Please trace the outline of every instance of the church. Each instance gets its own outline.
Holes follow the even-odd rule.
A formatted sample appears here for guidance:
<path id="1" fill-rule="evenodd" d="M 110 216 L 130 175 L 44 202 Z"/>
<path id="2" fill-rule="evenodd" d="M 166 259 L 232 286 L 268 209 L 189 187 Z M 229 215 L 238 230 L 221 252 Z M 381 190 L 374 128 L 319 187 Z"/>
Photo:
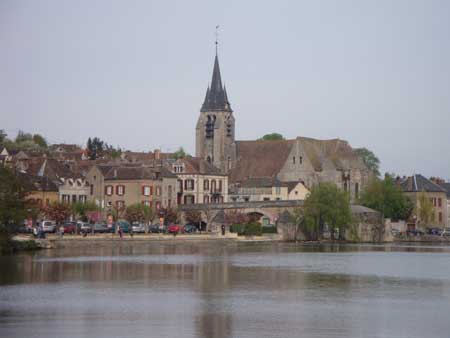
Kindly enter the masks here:
<path id="1" fill-rule="evenodd" d="M 353 201 L 357 199 L 361 191 L 366 185 L 373 174 L 367 167 L 362 159 L 346 141 L 338 139 L 322 140 L 299 136 L 294 139 L 282 140 L 252 140 L 240 141 L 235 139 L 235 120 L 225 87 L 222 82 L 218 56 L 216 51 L 211 82 L 207 89 L 196 127 L 196 156 L 205 160 L 218 168 L 229 177 L 230 199 L 236 201 L 248 201 L 250 197 L 240 196 L 239 192 L 242 186 L 257 188 L 262 184 L 266 186 L 293 186 L 297 183 L 301 183 L 308 189 L 321 182 L 332 182 L 349 193 Z"/>

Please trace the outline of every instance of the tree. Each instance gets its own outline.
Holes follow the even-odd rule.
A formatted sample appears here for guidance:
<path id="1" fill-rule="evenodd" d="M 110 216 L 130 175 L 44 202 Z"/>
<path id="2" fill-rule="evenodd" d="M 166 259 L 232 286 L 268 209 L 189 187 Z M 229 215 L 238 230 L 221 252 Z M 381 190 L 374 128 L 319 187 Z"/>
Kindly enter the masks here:
<path id="1" fill-rule="evenodd" d="M 94 139 L 88 138 L 87 145 L 87 150 L 88 156 L 90 160 L 95 160 L 103 157 L 104 155 L 105 147 L 105 143 L 97 137 L 92 138 Z"/>
<path id="2" fill-rule="evenodd" d="M 378 211 L 382 214 L 382 218 L 390 218 L 394 220 L 407 220 L 409 217 L 413 209 L 413 205 L 410 199 L 404 195 L 400 187 L 399 187 L 394 183 L 394 179 L 389 175 L 385 175 L 384 179 L 373 178 L 369 183 L 360 196 L 359 203 L 365 206 Z"/>
<path id="3" fill-rule="evenodd" d="M 414 211 L 415 214 L 422 224 L 426 226 L 429 225 L 429 222 L 433 222 L 435 217 L 435 212 L 433 204 L 429 198 L 428 198 L 424 192 L 421 192 L 418 197 L 418 203 Z"/>
<path id="4" fill-rule="evenodd" d="M 98 211 L 99 211 L 99 207 L 93 202 L 75 202 L 70 205 L 72 214 L 78 219 L 82 219 L 83 221 L 87 221 L 89 212 Z"/>
<path id="5" fill-rule="evenodd" d="M 373 172 L 376 177 L 379 177 L 380 175 L 379 169 L 380 161 L 375 155 L 374 153 L 366 148 L 359 148 L 354 150 L 354 151 L 357 155 L 361 157 L 366 166 Z"/>
<path id="6" fill-rule="evenodd" d="M 135 222 L 143 222 L 147 223 L 153 220 L 154 216 L 153 215 L 153 210 L 148 206 L 138 203 L 130 205 L 126 208 L 125 215 L 126 218 L 130 223 Z"/>
<path id="7" fill-rule="evenodd" d="M 197 210 L 191 210 L 185 212 L 185 218 L 188 223 L 198 224 L 202 221 L 201 212 Z"/>
<path id="8" fill-rule="evenodd" d="M 42 148 L 47 148 L 47 142 L 44 137 L 39 134 L 34 134 L 32 138 L 33 142 L 37 145 Z"/>
<path id="9" fill-rule="evenodd" d="M 183 147 L 179 147 L 178 150 L 173 153 L 172 157 L 175 159 L 181 159 L 186 157 L 190 155 L 186 153 Z"/>
<path id="10" fill-rule="evenodd" d="M 0 227 L 8 231 L 12 231 L 15 225 L 20 224 L 26 218 L 26 203 L 25 199 L 27 194 L 27 191 L 22 181 L 15 174 L 12 170 L 6 167 L 0 167 Z"/>
<path id="11" fill-rule="evenodd" d="M 267 134 L 260 138 L 259 140 L 271 141 L 274 140 L 283 140 L 285 139 L 281 134 L 277 133 L 270 133 L 272 134 Z"/>
<path id="12" fill-rule="evenodd" d="M 180 215 L 177 209 L 171 208 L 161 208 L 160 210 L 160 214 L 163 215 L 165 223 L 167 224 L 174 223 L 178 223 L 179 221 Z"/>
<path id="13" fill-rule="evenodd" d="M 65 203 L 59 202 L 53 202 L 43 208 L 43 212 L 45 216 L 52 220 L 53 220 L 58 224 L 60 224 L 68 218 L 71 214 L 71 209 L 69 205 Z"/>
<path id="14" fill-rule="evenodd" d="M 29 133 L 25 133 L 24 131 L 20 130 L 19 131 L 15 139 L 15 143 L 19 144 L 20 143 L 27 141 L 32 141 L 33 143 L 33 138 L 31 134 Z"/>
<path id="15" fill-rule="evenodd" d="M 340 239 L 344 239 L 344 230 L 352 221 L 349 197 L 347 193 L 339 188 L 333 183 L 327 183 L 321 183 L 313 187 L 304 204 L 304 226 L 307 233 L 312 239 L 317 239 L 317 237 L 323 233 L 325 224 L 328 225 L 330 231 L 333 237 L 335 228 L 339 228 L 339 235 Z"/>
<path id="16" fill-rule="evenodd" d="M 3 145 L 7 137 L 7 133 L 2 129 L 0 129 L 0 145 Z"/>

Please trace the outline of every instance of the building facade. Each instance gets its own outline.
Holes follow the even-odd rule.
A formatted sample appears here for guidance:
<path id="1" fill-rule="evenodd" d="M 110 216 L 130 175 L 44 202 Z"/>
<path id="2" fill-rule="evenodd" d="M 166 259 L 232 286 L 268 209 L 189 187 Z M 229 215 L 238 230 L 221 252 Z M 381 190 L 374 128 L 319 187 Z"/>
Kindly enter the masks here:
<path id="1" fill-rule="evenodd" d="M 433 226 L 442 228 L 448 226 L 448 216 L 447 193 L 444 188 L 420 174 L 416 174 L 401 180 L 400 185 L 405 195 L 414 203 L 414 214 L 416 225 L 422 228 Z M 419 211 L 421 207 L 420 202 L 422 195 L 430 201 L 433 207 L 433 217 L 427 222 L 421 219 Z"/>
<path id="2" fill-rule="evenodd" d="M 142 166 L 99 165 L 98 165 L 91 168 L 86 175 L 86 179 L 89 185 L 89 191 L 88 200 L 92 201 L 103 208 L 107 211 L 117 210 L 122 212 L 127 206 L 138 203 L 148 206 L 155 210 L 163 208 L 171 208 L 176 207 L 177 203 L 176 195 L 177 177 L 169 171 L 163 167 L 154 168 Z"/>
<path id="3" fill-rule="evenodd" d="M 58 192 L 60 202 L 70 203 L 74 203 L 78 202 L 85 203 L 90 191 L 88 182 L 82 177 L 78 177 L 76 178 L 61 178 L 60 181 L 61 182 L 58 187 Z"/>
<path id="4" fill-rule="evenodd" d="M 210 163 L 202 158 L 187 157 L 176 160 L 172 165 L 172 171 L 177 177 L 177 204 L 193 204 L 198 203 L 203 204 L 228 202 L 228 177 Z"/>

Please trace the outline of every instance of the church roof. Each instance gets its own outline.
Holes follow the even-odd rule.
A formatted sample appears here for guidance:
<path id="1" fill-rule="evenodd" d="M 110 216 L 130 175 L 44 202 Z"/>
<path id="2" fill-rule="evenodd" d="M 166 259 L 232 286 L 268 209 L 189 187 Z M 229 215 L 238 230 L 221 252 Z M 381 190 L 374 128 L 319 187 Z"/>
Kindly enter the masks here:
<path id="1" fill-rule="evenodd" d="M 224 87 L 222 83 L 218 57 L 216 53 L 211 84 L 207 89 L 204 102 L 201 108 L 201 112 L 216 111 L 223 111 L 232 112 L 232 111 L 227 95 L 225 85 Z"/>
<path id="2" fill-rule="evenodd" d="M 231 182 L 241 182 L 253 177 L 276 177 L 284 165 L 291 151 L 293 145 L 295 141 L 293 140 L 275 140 L 271 141 L 257 140 L 255 141 L 236 141 L 237 162 L 236 167 L 231 170 L 229 178 Z"/>

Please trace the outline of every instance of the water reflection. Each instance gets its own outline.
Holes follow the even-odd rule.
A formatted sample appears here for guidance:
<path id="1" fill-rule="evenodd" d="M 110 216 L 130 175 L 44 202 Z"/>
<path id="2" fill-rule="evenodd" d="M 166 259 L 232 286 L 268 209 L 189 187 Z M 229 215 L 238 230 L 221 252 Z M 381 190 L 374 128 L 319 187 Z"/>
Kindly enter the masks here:
<path id="1" fill-rule="evenodd" d="M 450 251 L 448 247 L 428 246 L 377 246 L 357 245 L 301 246 L 294 244 L 242 244 L 218 243 L 157 243 L 132 246 L 128 243 L 120 243 L 117 247 L 102 246 L 52 250 L 14 256 L 0 257 L 0 337 L 7 337 L 208 337 L 359 337 L 363 336 L 384 337 L 448 337 L 450 304 Z"/>

